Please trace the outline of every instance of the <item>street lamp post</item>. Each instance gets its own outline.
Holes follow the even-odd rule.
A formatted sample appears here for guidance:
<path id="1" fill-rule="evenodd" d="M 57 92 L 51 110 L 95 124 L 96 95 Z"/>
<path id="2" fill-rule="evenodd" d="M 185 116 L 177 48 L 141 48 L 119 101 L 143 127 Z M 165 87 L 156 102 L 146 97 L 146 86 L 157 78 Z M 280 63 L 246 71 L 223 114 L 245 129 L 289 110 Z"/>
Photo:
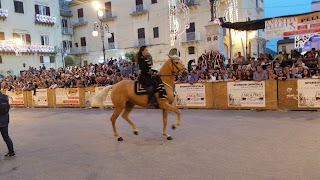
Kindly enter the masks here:
<path id="1" fill-rule="evenodd" d="M 94 25 L 94 31 L 92 33 L 93 36 L 96 37 L 99 35 L 98 29 L 100 31 L 100 35 L 102 43 L 103 59 L 105 63 L 106 61 L 105 44 L 104 38 L 105 36 L 105 30 L 107 33 L 107 37 L 110 38 L 112 37 L 112 35 L 109 31 L 109 27 L 107 23 L 103 24 L 102 19 L 103 21 L 104 12 L 102 10 L 98 10 L 97 12 L 97 16 L 99 20 L 99 22 L 95 22 Z"/>

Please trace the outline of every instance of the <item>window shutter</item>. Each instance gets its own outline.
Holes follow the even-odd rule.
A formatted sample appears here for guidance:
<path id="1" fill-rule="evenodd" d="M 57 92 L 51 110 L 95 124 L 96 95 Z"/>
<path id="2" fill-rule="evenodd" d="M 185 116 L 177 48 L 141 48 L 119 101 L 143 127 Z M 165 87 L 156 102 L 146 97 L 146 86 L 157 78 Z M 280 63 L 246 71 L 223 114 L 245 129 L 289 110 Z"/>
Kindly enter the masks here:
<path id="1" fill-rule="evenodd" d="M 72 41 L 69 41 L 69 45 L 71 49 L 72 47 Z"/>
<path id="2" fill-rule="evenodd" d="M 67 45 L 66 41 L 63 41 L 63 48 L 66 49 Z"/>
<path id="3" fill-rule="evenodd" d="M 0 40 L 5 40 L 4 32 L 0 32 Z"/>
<path id="4" fill-rule="evenodd" d="M 81 47 L 87 46 L 86 45 L 86 41 L 85 37 L 82 37 L 81 40 Z"/>
<path id="5" fill-rule="evenodd" d="M 31 45 L 31 38 L 30 34 L 26 34 L 25 37 L 26 35 L 26 43 L 27 45 Z"/>
<path id="6" fill-rule="evenodd" d="M 24 13 L 24 11 L 23 2 L 20 2 L 20 13 Z"/>
<path id="7" fill-rule="evenodd" d="M 13 33 L 13 39 L 20 38 L 20 35 L 17 33 Z"/>
<path id="8" fill-rule="evenodd" d="M 19 12 L 19 8 L 18 3 L 17 1 L 14 1 L 14 6 L 15 12 Z"/>
<path id="9" fill-rule="evenodd" d="M 39 14 L 39 5 L 35 5 L 35 14 Z"/>
<path id="10" fill-rule="evenodd" d="M 49 16 L 50 16 L 50 7 L 47 7 L 46 5 L 46 15 Z"/>
<path id="11" fill-rule="evenodd" d="M 44 42 L 44 36 L 41 36 L 41 45 L 45 45 Z"/>

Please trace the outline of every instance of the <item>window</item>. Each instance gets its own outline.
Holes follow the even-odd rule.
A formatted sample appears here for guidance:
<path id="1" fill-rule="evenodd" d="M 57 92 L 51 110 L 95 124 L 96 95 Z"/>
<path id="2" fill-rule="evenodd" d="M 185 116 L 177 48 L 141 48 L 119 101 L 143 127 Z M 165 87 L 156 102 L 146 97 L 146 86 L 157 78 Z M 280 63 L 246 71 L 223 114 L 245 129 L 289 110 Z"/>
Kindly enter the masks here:
<path id="1" fill-rule="evenodd" d="M 31 38 L 30 34 L 18 33 L 13 33 L 13 39 L 17 39 L 15 38 L 21 39 L 23 44 L 30 45 L 31 45 Z"/>
<path id="2" fill-rule="evenodd" d="M 0 56 L 0 64 L 2 64 L 3 63 L 2 58 L 2 56 Z"/>
<path id="3" fill-rule="evenodd" d="M 191 47 L 188 47 L 188 54 L 190 55 L 195 54 L 195 48 L 193 46 L 189 46 Z"/>
<path id="4" fill-rule="evenodd" d="M 157 0 L 151 0 L 151 4 L 153 4 L 157 3 Z"/>
<path id="5" fill-rule="evenodd" d="M 83 8 L 81 8 L 77 10 L 78 12 L 78 18 L 84 17 L 83 16 Z"/>
<path id="6" fill-rule="evenodd" d="M 5 40 L 4 32 L 0 32 L 0 40 Z"/>
<path id="7" fill-rule="evenodd" d="M 2 8 L 1 5 L 1 0 L 0 1 L 0 8 Z"/>
<path id="8" fill-rule="evenodd" d="M 144 39 L 145 37 L 145 29 L 143 28 L 139 28 L 138 31 L 138 39 Z"/>
<path id="9" fill-rule="evenodd" d="M 86 45 L 86 38 L 84 37 L 82 37 L 80 38 L 81 42 L 81 47 L 85 47 Z"/>
<path id="10" fill-rule="evenodd" d="M 50 16 L 50 8 L 46 6 L 40 5 L 35 5 L 35 14 L 45 15 Z"/>
<path id="11" fill-rule="evenodd" d="M 16 13 L 20 13 L 24 14 L 23 2 L 14 0 L 14 8 Z"/>
<path id="12" fill-rule="evenodd" d="M 55 63 L 55 56 L 50 56 L 50 63 Z"/>
<path id="13" fill-rule="evenodd" d="M 77 42 L 76 44 L 75 42 L 75 47 L 79 47 Z"/>
<path id="14" fill-rule="evenodd" d="M 153 30 L 154 39 L 155 38 L 159 38 L 159 28 L 158 27 L 154 27 Z"/>
<path id="15" fill-rule="evenodd" d="M 64 50 L 70 50 L 72 47 L 72 41 L 63 41 L 63 46 Z"/>
<path id="16" fill-rule="evenodd" d="M 41 38 L 41 45 L 44 45 L 48 46 L 49 44 L 49 36 L 47 35 L 42 35 Z"/>
<path id="17" fill-rule="evenodd" d="M 62 26 L 62 27 L 66 27 L 64 28 L 68 27 L 68 23 L 67 19 L 63 19 L 61 20 Z"/>
<path id="18" fill-rule="evenodd" d="M 43 56 L 40 56 L 40 63 L 44 63 L 44 59 Z"/>
<path id="19" fill-rule="evenodd" d="M 111 2 L 106 2 L 105 5 L 105 10 L 106 12 L 110 12 L 111 10 Z"/>

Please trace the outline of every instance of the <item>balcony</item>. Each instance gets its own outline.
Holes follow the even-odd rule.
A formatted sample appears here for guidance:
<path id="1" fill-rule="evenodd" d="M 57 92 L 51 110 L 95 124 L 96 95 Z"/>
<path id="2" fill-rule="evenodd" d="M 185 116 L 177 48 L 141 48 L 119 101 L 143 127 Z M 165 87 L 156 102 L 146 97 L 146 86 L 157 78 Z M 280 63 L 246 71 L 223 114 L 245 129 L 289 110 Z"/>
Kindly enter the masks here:
<path id="1" fill-rule="evenodd" d="M 71 11 L 70 10 L 66 10 L 60 9 L 60 15 L 64 17 L 72 17 L 73 16 Z"/>
<path id="2" fill-rule="evenodd" d="M 187 33 L 183 33 L 185 34 L 181 35 L 181 42 L 184 43 L 189 43 L 201 41 L 200 32 L 189 32 Z"/>
<path id="3" fill-rule="evenodd" d="M 84 26 L 88 24 L 88 22 L 83 18 L 85 17 L 79 17 L 79 18 L 71 24 L 75 27 Z"/>
<path id="4" fill-rule="evenodd" d="M 106 49 L 108 50 L 112 50 L 120 48 L 118 47 L 118 43 L 116 42 L 110 42 L 106 45 Z"/>
<path id="5" fill-rule="evenodd" d="M 39 14 L 36 14 L 35 17 L 35 23 L 38 24 L 49 25 L 53 26 L 56 22 L 56 18 L 52 16 L 43 15 Z"/>
<path id="6" fill-rule="evenodd" d="M 62 34 L 65 35 L 73 35 L 73 28 L 67 27 L 62 27 Z"/>
<path id="7" fill-rule="evenodd" d="M 111 11 L 106 11 L 104 14 L 103 21 L 111 21 L 116 19 L 117 18 L 116 14 Z"/>
<path id="8" fill-rule="evenodd" d="M 0 7 L 0 19 L 4 19 L 3 20 L 7 18 L 8 16 L 8 10 L 4 9 L 1 9 Z"/>
<path id="9" fill-rule="evenodd" d="M 79 47 L 75 47 L 70 49 L 70 54 L 72 55 L 76 55 L 87 54 L 88 52 L 87 47 L 86 46 L 83 46 Z"/>
<path id="10" fill-rule="evenodd" d="M 129 15 L 134 16 L 142 15 L 148 13 L 147 6 L 143 4 L 139 4 L 141 5 L 136 5 L 133 9 L 132 13 Z"/>
<path id="11" fill-rule="evenodd" d="M 199 0 L 185 0 L 185 4 L 190 8 L 199 8 L 200 4 Z"/>
<path id="12" fill-rule="evenodd" d="M 24 45 L 18 46 L 13 44 L 7 43 L 1 43 L 0 46 L 0 53 L 12 53 L 16 52 L 30 54 L 38 53 L 41 54 L 52 54 L 56 52 L 54 46 L 44 45 Z"/>
<path id="13" fill-rule="evenodd" d="M 150 44 L 149 41 L 150 40 L 145 38 L 141 38 L 139 39 L 134 41 L 134 47 L 138 47 L 138 48 L 142 46 L 146 46 Z"/>

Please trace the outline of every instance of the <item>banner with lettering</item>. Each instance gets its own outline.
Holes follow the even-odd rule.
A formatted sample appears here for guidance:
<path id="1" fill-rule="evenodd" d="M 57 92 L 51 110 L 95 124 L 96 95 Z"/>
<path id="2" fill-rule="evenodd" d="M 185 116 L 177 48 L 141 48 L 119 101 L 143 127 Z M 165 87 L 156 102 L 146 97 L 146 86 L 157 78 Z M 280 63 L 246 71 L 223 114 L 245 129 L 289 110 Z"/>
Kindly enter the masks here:
<path id="1" fill-rule="evenodd" d="M 6 91 L 6 95 L 7 95 L 9 99 L 9 103 L 10 105 L 19 106 L 24 106 L 24 100 L 23 91 L 15 90 L 17 91 Z"/>
<path id="2" fill-rule="evenodd" d="M 175 84 L 176 97 L 177 101 L 177 106 L 206 106 L 205 87 L 205 85 L 204 84 L 196 83 L 194 84 Z"/>
<path id="3" fill-rule="evenodd" d="M 298 95 L 298 107 L 312 107 L 319 108 L 320 106 L 320 80 L 318 79 L 299 79 L 298 81 L 297 79 Z"/>
<path id="4" fill-rule="evenodd" d="M 275 18 L 265 21 L 265 30 L 266 38 L 268 39 L 275 38 L 292 36 L 309 34 L 318 33 L 320 32 L 320 12 L 315 12 L 313 13 L 302 15 L 283 18 Z"/>
<path id="5" fill-rule="evenodd" d="M 32 93 L 32 100 L 33 106 L 48 106 L 48 102 L 47 89 L 36 89 L 36 90 L 35 94 L 33 90 Z"/>
<path id="6" fill-rule="evenodd" d="M 85 91 L 85 95 L 86 105 L 89 106 L 90 106 L 91 101 L 94 96 L 105 87 L 96 87 L 95 86 L 94 91 L 85 90 L 87 91 Z M 107 97 L 105 97 L 105 99 L 103 103 L 103 106 L 113 106 L 113 104 L 111 100 L 111 96 L 112 88 L 108 93 Z"/>
<path id="7" fill-rule="evenodd" d="M 255 81 L 240 81 L 238 82 L 229 82 L 227 83 L 228 103 L 228 107 L 266 107 L 265 92 L 265 82 L 263 81 L 259 82 Z"/>
<path id="8" fill-rule="evenodd" d="M 56 104 L 59 105 L 67 105 L 80 104 L 79 91 L 79 89 L 75 88 L 57 88 L 56 90 L 55 88 L 56 100 Z"/>

